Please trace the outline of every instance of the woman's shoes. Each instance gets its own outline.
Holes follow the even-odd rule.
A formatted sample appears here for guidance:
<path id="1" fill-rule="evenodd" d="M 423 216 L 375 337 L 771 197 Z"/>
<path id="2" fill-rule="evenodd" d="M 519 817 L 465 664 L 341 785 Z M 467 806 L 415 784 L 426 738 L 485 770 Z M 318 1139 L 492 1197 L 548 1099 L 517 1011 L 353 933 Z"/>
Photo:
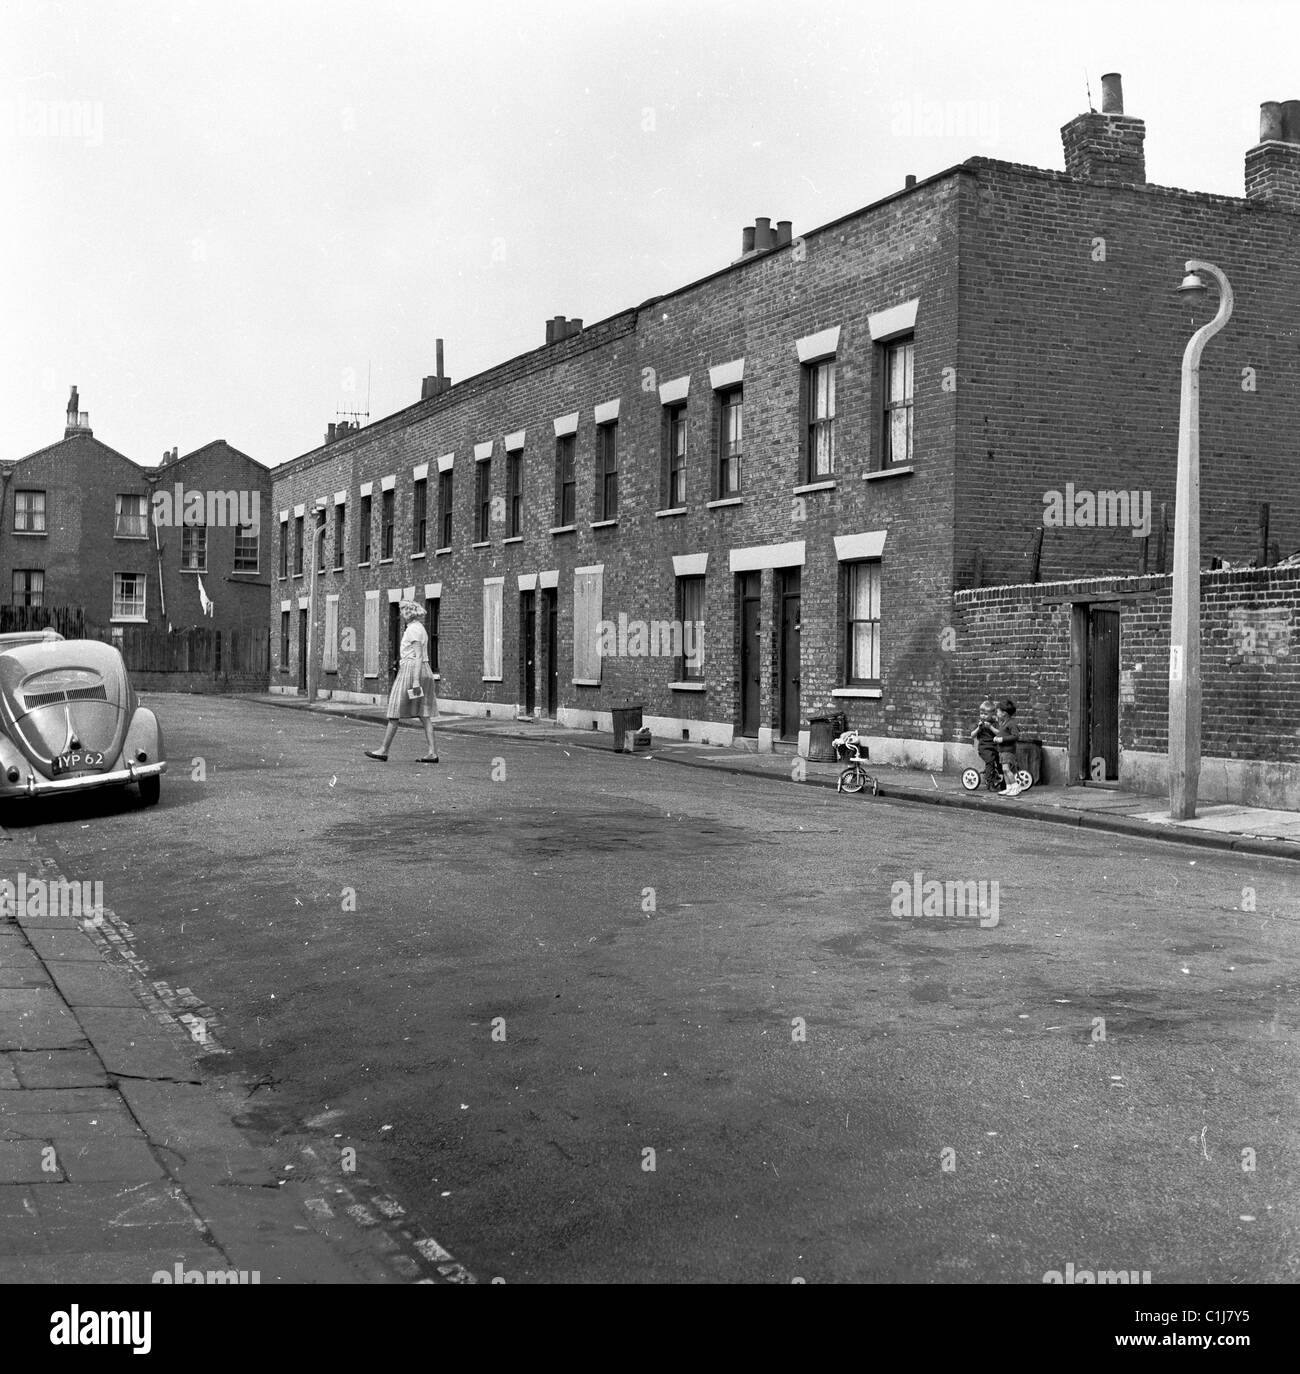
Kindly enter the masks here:
<path id="1" fill-rule="evenodd" d="M 437 754 L 421 756 L 417 761 L 423 763 L 439 763 L 439 758 Z"/>
<path id="2" fill-rule="evenodd" d="M 388 762 L 388 754 L 379 751 L 365 750 L 364 753 L 366 757 L 379 761 Z"/>

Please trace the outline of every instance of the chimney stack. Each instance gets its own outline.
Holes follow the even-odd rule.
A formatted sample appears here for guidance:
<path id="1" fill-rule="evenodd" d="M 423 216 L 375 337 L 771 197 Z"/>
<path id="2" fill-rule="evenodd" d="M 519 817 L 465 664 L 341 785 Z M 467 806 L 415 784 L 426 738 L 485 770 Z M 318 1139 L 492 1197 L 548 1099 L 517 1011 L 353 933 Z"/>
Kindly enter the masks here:
<path id="1" fill-rule="evenodd" d="M 421 400 L 427 400 L 448 390 L 451 385 L 451 380 L 444 375 L 444 339 L 438 338 L 435 343 L 436 373 L 432 376 L 427 376 L 422 379 Z"/>
<path id="2" fill-rule="evenodd" d="M 92 433 L 89 423 L 88 413 L 79 410 L 79 398 L 77 385 L 72 385 L 65 420 L 65 439 L 83 433 L 88 435 Z"/>
<path id="3" fill-rule="evenodd" d="M 1102 76 L 1102 111 L 1078 115 L 1061 129 L 1067 174 L 1074 178 L 1104 185 L 1142 185 L 1146 182 L 1144 148 L 1145 122 L 1124 113 L 1120 73 L 1108 73 Z"/>
<path id="4" fill-rule="evenodd" d="M 1300 211 L 1300 101 L 1290 100 L 1285 102 L 1265 101 L 1260 106 L 1260 142 L 1245 154 L 1245 197 L 1249 201 L 1295 213 Z"/>
<path id="5" fill-rule="evenodd" d="M 330 444 L 336 441 L 337 435 L 337 425 L 334 423 L 330 423 L 327 428 L 325 443 Z"/>
<path id="6" fill-rule="evenodd" d="M 912 189 L 916 184 L 917 179 L 915 174 L 906 174 L 904 189 Z"/>

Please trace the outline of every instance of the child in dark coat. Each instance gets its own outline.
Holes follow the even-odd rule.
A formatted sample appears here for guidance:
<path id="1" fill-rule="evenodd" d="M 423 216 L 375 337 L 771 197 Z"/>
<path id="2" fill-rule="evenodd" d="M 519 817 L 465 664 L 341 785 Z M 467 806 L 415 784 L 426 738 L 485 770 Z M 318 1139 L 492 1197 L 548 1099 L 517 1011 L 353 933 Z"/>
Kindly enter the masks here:
<path id="1" fill-rule="evenodd" d="M 996 705 L 992 699 L 987 698 L 980 704 L 979 725 L 970 733 L 982 763 L 985 783 L 989 790 L 998 791 L 1003 787 L 998 751 L 994 742 L 997 731 L 994 721 Z"/>
<path id="2" fill-rule="evenodd" d="M 996 704 L 994 720 L 995 732 L 994 743 L 997 747 L 999 760 L 1006 785 L 1003 790 L 1004 795 L 1015 796 L 1024 790 L 1016 780 L 1016 747 L 1019 738 L 1017 726 L 1013 718 L 1016 711 L 1015 702 L 1008 698 L 1002 698 Z"/>

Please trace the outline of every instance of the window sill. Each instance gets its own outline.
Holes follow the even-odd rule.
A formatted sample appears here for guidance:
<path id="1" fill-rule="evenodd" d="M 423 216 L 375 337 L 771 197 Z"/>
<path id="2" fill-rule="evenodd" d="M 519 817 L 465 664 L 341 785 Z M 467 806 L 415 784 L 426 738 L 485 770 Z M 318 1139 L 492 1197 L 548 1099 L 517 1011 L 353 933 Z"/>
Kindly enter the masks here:
<path id="1" fill-rule="evenodd" d="M 369 558 L 368 559 L 358 562 L 357 567 L 359 569 L 367 569 L 371 566 Z"/>
<path id="2" fill-rule="evenodd" d="M 18 536 L 43 538 L 47 537 L 48 531 L 39 531 L 14 529 L 12 533 Z"/>
<path id="3" fill-rule="evenodd" d="M 723 507 L 736 506 L 744 503 L 744 497 L 731 497 L 707 502 L 706 509 L 714 509 Z"/>
<path id="4" fill-rule="evenodd" d="M 114 538 L 120 540 L 142 542 L 147 542 L 149 536 L 145 535 L 131 535 L 115 533 Z"/>
<path id="5" fill-rule="evenodd" d="M 147 616 L 111 616 L 110 624 L 147 624 L 148 620 Z"/>
<path id="6" fill-rule="evenodd" d="M 390 565 L 395 561 L 391 556 L 386 558 L 381 558 L 380 562 L 380 566 Z"/>
<path id="7" fill-rule="evenodd" d="M 687 508 L 686 506 L 661 509 L 655 512 L 656 518 L 665 518 L 681 516 L 687 514 Z"/>
<path id="8" fill-rule="evenodd" d="M 490 541 L 486 540 L 482 541 L 476 541 L 471 544 L 471 547 L 475 549 L 490 548 Z"/>
<path id="9" fill-rule="evenodd" d="M 618 522 L 617 518 L 590 522 L 590 529 L 599 529 L 617 526 Z"/>
<path id="10" fill-rule="evenodd" d="M 484 676 L 481 680 L 486 683 L 499 683 L 503 681 L 503 678 L 499 676 L 491 677 L 493 676 Z"/>
<path id="11" fill-rule="evenodd" d="M 435 557 L 439 557 L 452 554 L 452 546 L 446 546 L 435 550 Z"/>
<path id="12" fill-rule="evenodd" d="M 506 537 L 503 541 L 503 544 L 523 543 L 523 536 L 519 535 Z"/>
<path id="13" fill-rule="evenodd" d="M 886 479 L 901 476 L 910 475 L 915 471 L 912 464 L 884 468 L 879 470 L 868 472 L 862 474 L 863 480 L 869 481 Z"/>
<path id="14" fill-rule="evenodd" d="M 422 551 L 415 552 L 410 555 L 411 561 L 427 558 L 427 550 L 420 550 Z"/>
<path id="15" fill-rule="evenodd" d="M 801 495 L 826 490 L 835 489 L 837 482 L 833 479 L 826 479 L 794 487 L 793 495 Z"/>
<path id="16" fill-rule="evenodd" d="M 292 575 L 291 580 L 295 581 L 303 579 L 304 575 L 302 572 L 298 572 Z"/>
<path id="17" fill-rule="evenodd" d="M 332 571 L 340 574 L 345 572 L 345 567 L 342 565 L 336 565 Z"/>
<path id="18" fill-rule="evenodd" d="M 259 570 L 233 569 L 231 573 L 231 577 L 255 577 L 260 576 Z"/>
<path id="19" fill-rule="evenodd" d="M 707 684 L 702 682 L 688 681 L 669 682 L 669 690 L 676 692 L 693 692 L 702 693 L 707 691 Z"/>
<path id="20" fill-rule="evenodd" d="M 600 679 L 581 679 L 575 678 L 571 680 L 573 686 L 598 688 L 601 684 Z"/>
<path id="21" fill-rule="evenodd" d="M 549 528 L 549 533 L 554 536 L 572 533 L 576 532 L 576 526 L 571 524 L 553 527 Z"/>
<path id="22" fill-rule="evenodd" d="M 209 570 L 205 567 L 201 568 L 187 567 L 182 567 L 177 570 L 183 574 L 192 574 L 199 575 L 208 574 Z M 303 574 L 295 574 L 295 577 L 299 577 Z"/>
<path id="23" fill-rule="evenodd" d="M 840 687 L 832 690 L 831 694 L 832 698 L 853 698 L 878 699 L 883 696 L 883 689 L 878 687 Z"/>

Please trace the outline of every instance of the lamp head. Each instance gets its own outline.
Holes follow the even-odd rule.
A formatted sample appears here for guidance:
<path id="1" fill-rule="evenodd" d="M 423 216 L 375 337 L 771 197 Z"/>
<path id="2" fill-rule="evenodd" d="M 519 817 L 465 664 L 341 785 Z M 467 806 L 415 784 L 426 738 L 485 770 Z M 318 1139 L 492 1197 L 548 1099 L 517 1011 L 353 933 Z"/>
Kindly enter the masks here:
<path id="1" fill-rule="evenodd" d="M 1196 295 L 1204 294 L 1207 290 L 1206 284 L 1199 275 L 1190 271 L 1185 277 L 1177 289 L 1180 292 Z"/>

